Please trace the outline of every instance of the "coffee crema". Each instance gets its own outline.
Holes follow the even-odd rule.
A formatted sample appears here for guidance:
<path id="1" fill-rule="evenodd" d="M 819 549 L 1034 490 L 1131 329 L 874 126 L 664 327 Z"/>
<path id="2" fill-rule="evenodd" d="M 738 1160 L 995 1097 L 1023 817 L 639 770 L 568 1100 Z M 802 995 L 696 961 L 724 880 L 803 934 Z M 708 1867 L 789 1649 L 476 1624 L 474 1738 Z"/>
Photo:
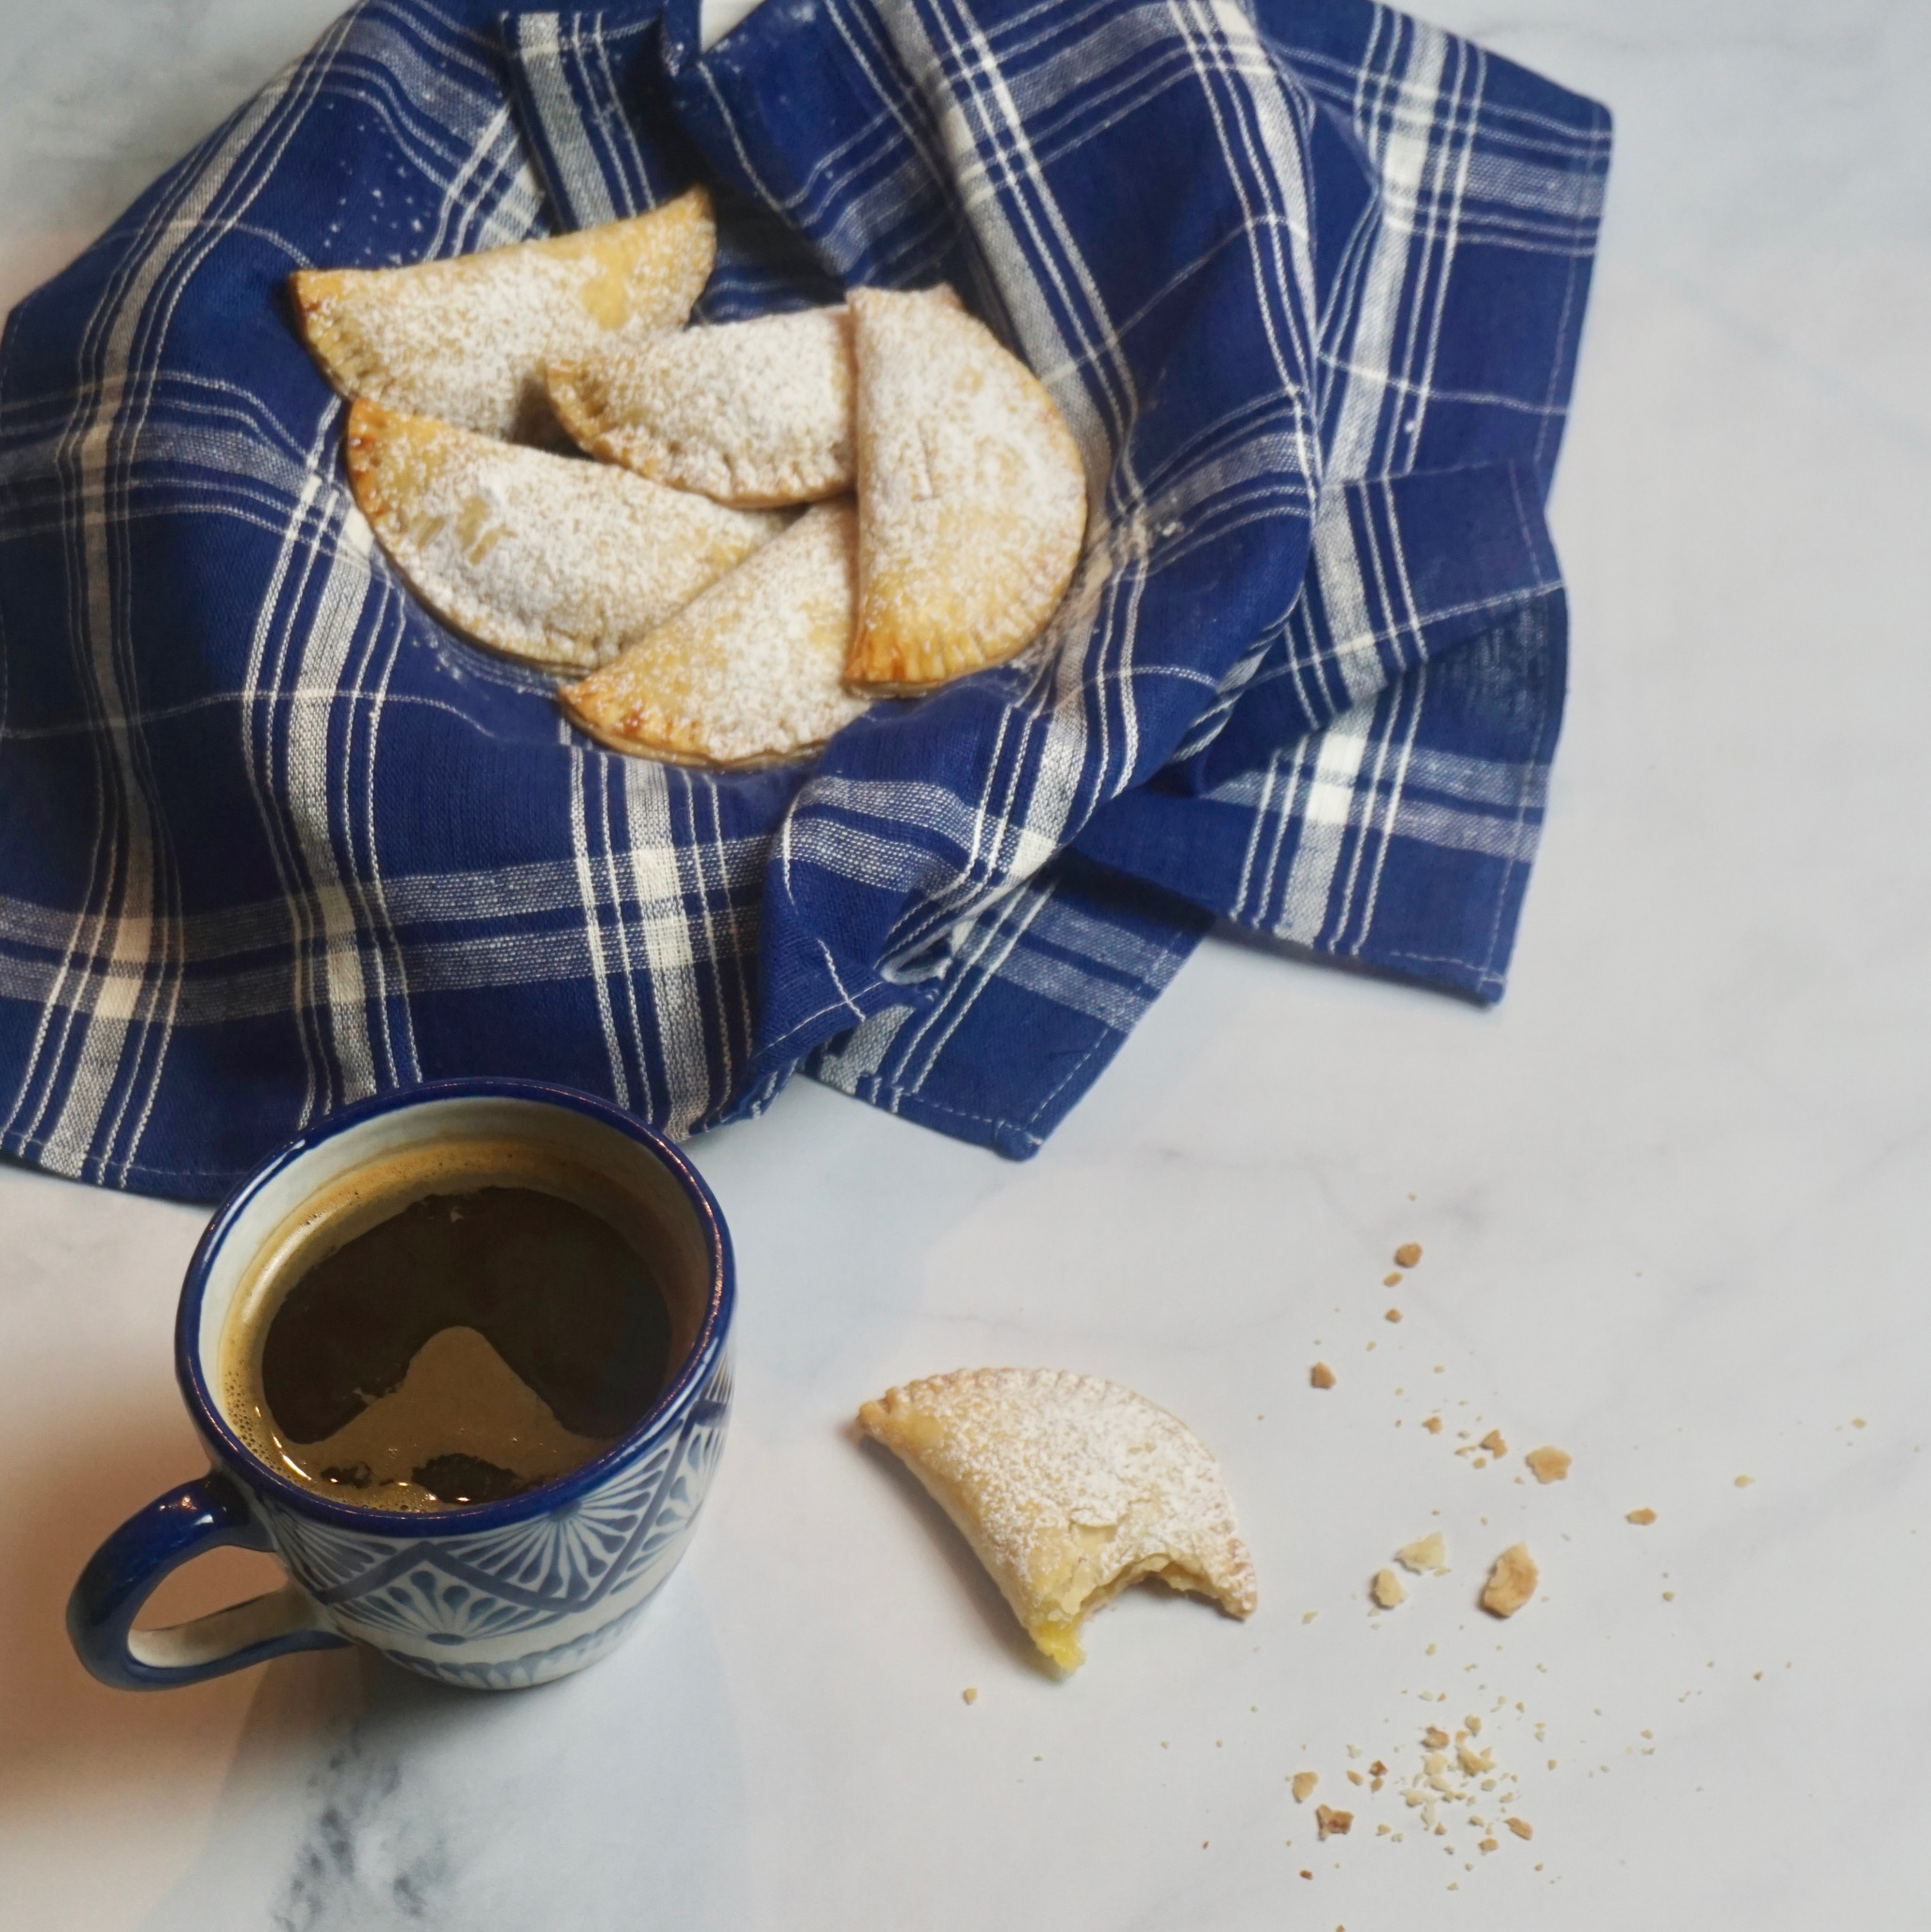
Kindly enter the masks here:
<path id="1" fill-rule="evenodd" d="M 384 1510 L 437 1511 L 515 1495 L 567 1474 L 607 1449 L 649 1412 L 689 1338 L 682 1336 L 635 1203 L 603 1176 L 547 1150 L 516 1141 L 478 1141 L 419 1148 L 370 1164 L 306 1204 L 271 1239 L 238 1294 L 222 1339 L 223 1409 L 249 1450 L 279 1474 L 331 1500 Z"/>

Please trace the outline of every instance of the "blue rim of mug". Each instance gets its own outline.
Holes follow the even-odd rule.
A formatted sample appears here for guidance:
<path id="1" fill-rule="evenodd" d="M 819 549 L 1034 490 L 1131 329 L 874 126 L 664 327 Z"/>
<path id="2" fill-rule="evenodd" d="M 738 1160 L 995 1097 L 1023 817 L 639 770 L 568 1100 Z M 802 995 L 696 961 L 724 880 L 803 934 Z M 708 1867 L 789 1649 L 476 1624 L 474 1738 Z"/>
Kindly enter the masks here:
<path id="1" fill-rule="evenodd" d="M 681 1149 L 645 1123 L 614 1104 L 568 1087 L 512 1078 L 473 1077 L 426 1082 L 356 1103 L 329 1115 L 277 1149 L 243 1179 L 217 1209 L 190 1259 L 176 1316 L 176 1378 L 198 1425 L 247 1484 L 309 1519 L 350 1530 L 426 1538 L 472 1535 L 549 1515 L 591 1493 L 673 1427 L 717 1364 L 734 1307 L 734 1262 L 726 1224 L 713 1194 Z M 260 1189 L 296 1162 L 348 1130 L 381 1115 L 447 1099 L 508 1099 L 575 1112 L 612 1129 L 648 1150 L 678 1183 L 702 1231 L 711 1268 L 703 1321 L 680 1371 L 644 1417 L 608 1449 L 578 1468 L 513 1497 L 437 1511 L 404 1511 L 333 1502 L 281 1476 L 245 1445 L 222 1414 L 204 1376 L 200 1357 L 200 1315 L 209 1273 L 230 1230 Z"/>

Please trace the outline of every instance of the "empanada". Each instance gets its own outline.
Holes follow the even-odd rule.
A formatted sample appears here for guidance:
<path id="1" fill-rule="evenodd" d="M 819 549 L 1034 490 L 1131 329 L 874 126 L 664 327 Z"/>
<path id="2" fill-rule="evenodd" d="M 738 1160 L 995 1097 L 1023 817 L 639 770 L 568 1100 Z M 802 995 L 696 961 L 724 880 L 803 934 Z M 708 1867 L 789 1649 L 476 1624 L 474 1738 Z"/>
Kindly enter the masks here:
<path id="1" fill-rule="evenodd" d="M 716 239 L 709 196 L 700 186 L 647 214 L 567 235 L 389 270 L 303 270 L 289 278 L 302 332 L 332 385 L 347 398 L 364 397 L 493 437 L 557 441 L 543 382 L 546 363 L 586 356 L 602 348 L 682 325 L 712 270 Z"/>
<path id="2" fill-rule="evenodd" d="M 963 1532 L 1038 1647 L 1065 1671 L 1084 1660 L 1077 1633 L 1084 1616 L 1142 1577 L 1154 1576 L 1175 1589 L 1205 1594 L 1236 1617 L 1248 1616 L 1257 1603 L 1254 1577 L 1217 1465 L 1201 1442 L 1176 1417 L 1128 1388 L 1099 1379 L 1049 1370 L 983 1369 L 945 1375 L 899 1387 L 859 1410 L 859 1426 L 902 1459 Z"/>
<path id="3" fill-rule="evenodd" d="M 524 661 L 577 672 L 596 668 L 647 634 L 784 527 L 781 513 L 734 510 L 578 457 L 517 447 L 421 417 L 400 414 L 364 398 L 349 411 L 345 459 L 355 498 L 385 550 L 418 595 L 445 622 L 479 643 Z"/>
<path id="4" fill-rule="evenodd" d="M 856 570 L 856 517 L 849 499 L 816 505 L 778 537 L 603 669 L 558 692 L 566 711 L 586 732 L 615 750 L 668 760 L 730 767 L 764 765 L 806 754 L 867 708 L 868 701 L 848 694 L 840 680 L 853 617 Z"/>
<path id="5" fill-rule="evenodd" d="M 847 681 L 871 691 L 911 694 L 1011 657 L 1032 641 L 1057 607 L 1078 561 L 1086 517 L 1085 480 L 1073 437 L 1037 379 L 945 289 L 908 293 L 862 289 L 851 292 L 857 378 L 855 419 L 860 529 L 859 616 Z"/>
<path id="6" fill-rule="evenodd" d="M 553 364 L 546 378 L 558 420 L 583 448 L 667 485 L 702 492 L 719 502 L 750 506 L 804 503 L 848 492 L 853 481 L 851 319 L 843 306 L 805 310 L 716 326 L 690 328 L 607 346 L 583 361 Z"/>

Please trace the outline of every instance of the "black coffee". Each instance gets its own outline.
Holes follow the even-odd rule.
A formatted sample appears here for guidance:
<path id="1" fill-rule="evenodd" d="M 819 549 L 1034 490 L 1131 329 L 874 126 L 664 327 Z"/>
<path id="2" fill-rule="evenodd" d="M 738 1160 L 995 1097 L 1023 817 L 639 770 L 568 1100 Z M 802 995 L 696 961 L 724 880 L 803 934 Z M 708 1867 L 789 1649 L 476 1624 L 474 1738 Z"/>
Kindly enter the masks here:
<path id="1" fill-rule="evenodd" d="M 287 1285 L 259 1296 L 227 1354 L 243 1398 L 232 1419 L 272 1465 L 317 1493 L 380 1509 L 433 1509 L 500 1499 L 551 1480 L 596 1456 L 642 1418 L 665 1385 L 674 1348 L 666 1299 L 648 1260 L 607 1220 L 574 1201 L 536 1187 L 503 1183 L 425 1194 L 330 1247 L 319 1240 L 278 1271 Z"/>

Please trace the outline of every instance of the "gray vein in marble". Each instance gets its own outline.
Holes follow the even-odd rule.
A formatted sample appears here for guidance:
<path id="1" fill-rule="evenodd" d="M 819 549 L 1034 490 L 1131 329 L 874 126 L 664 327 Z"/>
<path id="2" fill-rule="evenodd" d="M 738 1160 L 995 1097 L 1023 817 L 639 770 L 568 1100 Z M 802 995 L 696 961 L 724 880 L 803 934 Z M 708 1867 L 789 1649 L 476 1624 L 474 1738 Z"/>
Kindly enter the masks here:
<path id="1" fill-rule="evenodd" d="M 317 1809 L 313 1825 L 298 1850 L 272 1920 L 281 1932 L 329 1932 L 338 1927 L 375 1932 L 375 1928 L 443 1923 L 453 1870 L 448 1835 L 436 1816 L 413 1806 L 404 1792 L 404 1761 L 394 1741 L 372 1739 L 359 1729 L 333 1751 L 316 1775 Z"/>

